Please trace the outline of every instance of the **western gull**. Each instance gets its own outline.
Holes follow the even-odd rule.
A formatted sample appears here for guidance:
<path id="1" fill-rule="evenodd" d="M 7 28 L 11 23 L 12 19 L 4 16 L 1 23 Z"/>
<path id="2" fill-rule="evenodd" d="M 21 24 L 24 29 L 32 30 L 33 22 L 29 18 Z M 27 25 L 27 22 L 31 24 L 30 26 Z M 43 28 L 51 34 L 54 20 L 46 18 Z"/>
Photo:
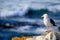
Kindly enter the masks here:
<path id="1" fill-rule="evenodd" d="M 48 29 L 47 32 L 50 31 L 52 30 L 49 30 L 49 28 L 53 28 L 57 26 L 54 21 L 53 19 L 49 18 L 48 14 L 44 14 L 40 17 L 43 17 L 43 20 L 44 24 L 47 28 Z"/>

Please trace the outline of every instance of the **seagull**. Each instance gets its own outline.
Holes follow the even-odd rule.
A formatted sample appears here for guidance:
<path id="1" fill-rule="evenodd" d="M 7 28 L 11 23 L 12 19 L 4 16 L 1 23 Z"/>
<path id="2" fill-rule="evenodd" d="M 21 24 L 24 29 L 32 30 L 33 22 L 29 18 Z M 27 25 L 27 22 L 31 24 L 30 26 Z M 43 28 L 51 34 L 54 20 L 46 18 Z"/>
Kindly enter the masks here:
<path id="1" fill-rule="evenodd" d="M 56 27 L 57 26 L 54 21 L 54 20 L 49 17 L 48 14 L 44 14 L 40 17 L 43 17 L 43 21 L 45 26 L 49 29 L 49 28 Z M 48 31 L 47 29 L 46 33 Z"/>

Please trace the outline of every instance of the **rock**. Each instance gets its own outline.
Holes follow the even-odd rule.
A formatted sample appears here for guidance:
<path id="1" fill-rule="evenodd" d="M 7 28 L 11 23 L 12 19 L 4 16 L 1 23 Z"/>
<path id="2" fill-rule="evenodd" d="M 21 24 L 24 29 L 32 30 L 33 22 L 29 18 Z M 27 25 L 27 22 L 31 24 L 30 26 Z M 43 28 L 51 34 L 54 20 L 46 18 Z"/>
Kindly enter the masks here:
<path id="1" fill-rule="evenodd" d="M 44 36 L 39 36 L 34 39 L 36 40 L 43 40 Z"/>
<path id="2" fill-rule="evenodd" d="M 56 33 L 52 31 L 52 32 L 44 34 L 46 35 L 43 34 L 39 36 L 34 36 L 34 37 L 29 39 L 29 38 L 26 39 L 31 40 L 55 40 L 60 38 L 56 37 L 57 34 Z"/>
<path id="3" fill-rule="evenodd" d="M 12 40 L 33 40 L 33 39 L 31 36 L 27 37 L 23 37 L 25 36 L 21 37 L 13 37 Z"/>
<path id="4" fill-rule="evenodd" d="M 44 40 L 56 40 L 56 36 L 54 32 L 51 32 L 47 34 L 44 38 Z"/>
<path id="5" fill-rule="evenodd" d="M 17 40 L 15 39 L 22 40 L 60 40 L 60 33 L 57 33 L 53 31 L 51 31 L 51 32 L 43 34 L 39 36 L 27 37 L 15 38 L 13 38 L 13 40 Z"/>
<path id="6" fill-rule="evenodd" d="M 28 38 L 25 40 L 34 40 L 34 38 Z"/>
<path id="7" fill-rule="evenodd" d="M 58 28 L 59 32 L 60 30 L 60 25 Z"/>

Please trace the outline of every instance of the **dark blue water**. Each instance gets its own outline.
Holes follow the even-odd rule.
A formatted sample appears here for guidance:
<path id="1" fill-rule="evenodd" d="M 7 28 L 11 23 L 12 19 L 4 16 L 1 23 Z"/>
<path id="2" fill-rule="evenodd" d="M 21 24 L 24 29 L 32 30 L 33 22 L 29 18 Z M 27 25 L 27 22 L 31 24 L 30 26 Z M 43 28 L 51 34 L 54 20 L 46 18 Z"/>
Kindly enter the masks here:
<path id="1" fill-rule="evenodd" d="M 41 17 L 42 15 L 46 13 L 55 21 L 56 25 L 60 26 L 60 1 L 59 0 L 57 1 L 58 0 L 54 1 L 56 0 L 50 1 L 52 0 L 48 1 L 41 0 L 40 2 L 40 0 L 34 1 L 30 0 L 32 1 L 28 0 L 28 2 L 23 0 L 16 0 L 18 1 L 14 0 L 6 0 L 8 1 L 4 0 L 0 0 L 0 5 L 1 3 L 0 10 L 0 40 L 11 40 L 12 37 L 16 37 L 27 36 L 37 36 L 45 32 L 46 28 L 43 23 L 43 21 Z M 10 26 L 5 26 L 5 25 L 9 25 Z M 2 27 L 2 25 L 3 25 L 3 26 Z"/>
<path id="2" fill-rule="evenodd" d="M 45 31 L 45 27 L 43 23 L 43 21 L 41 17 L 42 14 L 45 14 L 42 12 L 45 12 L 49 14 L 49 15 L 53 20 L 54 18 L 54 20 L 58 26 L 60 23 L 60 14 L 58 13 L 48 13 L 50 11 L 46 11 L 44 8 L 44 10 L 40 11 L 42 10 L 31 10 L 33 11 L 29 10 L 27 14 L 22 17 L 16 16 L 14 16 L 3 18 L 0 19 L 0 23 L 7 24 L 7 23 L 14 26 L 12 27 L 14 28 L 4 28 L 5 26 L 1 28 L 0 29 L 0 36 L 1 40 L 5 39 L 8 40 L 12 38 L 13 37 L 21 37 L 22 35 L 25 36 L 36 36 L 41 34 Z M 31 15 L 30 13 L 31 11 Z"/>

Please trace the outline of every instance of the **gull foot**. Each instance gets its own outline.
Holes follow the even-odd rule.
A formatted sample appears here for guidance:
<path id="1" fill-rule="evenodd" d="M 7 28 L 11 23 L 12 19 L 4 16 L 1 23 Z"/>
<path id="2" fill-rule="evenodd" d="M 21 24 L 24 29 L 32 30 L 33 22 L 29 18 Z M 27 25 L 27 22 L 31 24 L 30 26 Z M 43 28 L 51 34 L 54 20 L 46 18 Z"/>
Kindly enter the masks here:
<path id="1" fill-rule="evenodd" d="M 48 33 L 52 31 L 53 30 L 47 30 L 46 32 Z"/>

